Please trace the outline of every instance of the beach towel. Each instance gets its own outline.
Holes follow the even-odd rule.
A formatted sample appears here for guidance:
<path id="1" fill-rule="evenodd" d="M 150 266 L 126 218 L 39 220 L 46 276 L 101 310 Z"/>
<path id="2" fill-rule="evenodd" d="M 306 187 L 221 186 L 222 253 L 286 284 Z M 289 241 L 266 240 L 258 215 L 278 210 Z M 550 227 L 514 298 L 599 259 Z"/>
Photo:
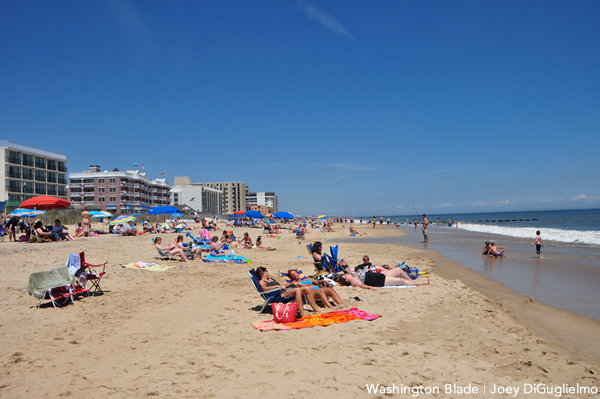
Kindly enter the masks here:
<path id="1" fill-rule="evenodd" d="M 50 289 L 70 285 L 74 283 L 74 277 L 69 271 L 68 267 L 65 265 L 46 271 L 33 273 L 29 276 L 29 280 L 27 288 L 27 292 L 39 299 L 44 299 L 46 292 Z"/>
<path id="2" fill-rule="evenodd" d="M 230 263 L 247 264 L 251 264 L 252 262 L 251 260 L 241 256 L 233 256 L 235 257 L 227 256 L 215 256 L 207 255 L 206 257 L 202 258 L 203 262 L 214 263 Z"/>
<path id="3" fill-rule="evenodd" d="M 154 263 L 147 263 L 140 261 L 138 262 L 125 264 L 121 266 L 124 268 L 127 268 L 144 270 L 155 271 L 166 271 L 166 270 L 174 268 L 174 266 L 168 267 L 170 266 L 164 265 L 158 265 Z"/>
<path id="4" fill-rule="evenodd" d="M 359 308 L 350 308 L 352 309 L 341 311 L 337 311 L 314 315 L 305 317 L 294 322 L 286 323 L 276 323 L 272 320 L 266 320 L 253 322 L 252 326 L 262 331 L 277 331 L 297 329 L 314 327 L 315 326 L 327 326 L 331 324 L 344 323 L 353 320 L 365 320 L 370 321 L 381 317 L 381 315 L 371 314 L 358 309 Z"/>
<path id="5" fill-rule="evenodd" d="M 79 254 L 74 254 L 70 253 L 68 257 L 67 264 L 69 271 L 72 275 L 76 275 L 76 273 L 80 270 L 81 266 L 81 258 Z"/>

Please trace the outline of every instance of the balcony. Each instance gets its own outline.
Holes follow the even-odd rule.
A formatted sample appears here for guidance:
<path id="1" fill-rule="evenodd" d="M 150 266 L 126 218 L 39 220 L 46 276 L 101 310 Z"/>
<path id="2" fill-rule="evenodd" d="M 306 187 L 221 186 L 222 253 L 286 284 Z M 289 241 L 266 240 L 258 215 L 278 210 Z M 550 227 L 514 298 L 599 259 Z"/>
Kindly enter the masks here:
<path id="1" fill-rule="evenodd" d="M 66 197 L 67 194 L 65 189 L 63 187 L 59 187 L 58 190 L 58 196 L 65 197 Z"/>
<path id="2" fill-rule="evenodd" d="M 34 180 L 34 177 L 32 173 L 23 171 L 22 178 L 25 180 Z"/>
<path id="3" fill-rule="evenodd" d="M 22 163 L 22 165 L 27 166 L 33 166 L 34 164 L 33 159 L 30 157 L 23 156 Z"/>
<path id="4" fill-rule="evenodd" d="M 45 176 L 37 175 L 35 177 L 35 181 L 41 182 L 45 182 L 46 181 Z"/>
<path id="5" fill-rule="evenodd" d="M 55 196 L 56 194 L 56 190 L 54 186 L 49 186 L 47 190 L 47 195 Z"/>
<path id="6" fill-rule="evenodd" d="M 64 166 L 60 166 L 60 164 L 57 169 L 60 172 L 67 172 L 68 170 L 68 168 Z"/>
<path id="7" fill-rule="evenodd" d="M 6 171 L 6 177 L 15 178 L 21 178 L 21 174 L 20 171 L 17 171 L 11 170 L 10 169 Z"/>
<path id="8" fill-rule="evenodd" d="M 21 165 L 21 161 L 20 157 L 14 157 L 8 156 L 7 158 L 7 162 L 9 163 Z"/>
<path id="9" fill-rule="evenodd" d="M 45 163 L 43 162 L 35 162 L 35 167 L 41 169 L 45 169 L 46 167 Z"/>
<path id="10" fill-rule="evenodd" d="M 54 162 L 48 161 L 47 164 L 47 169 L 52 170 L 56 170 L 57 168 L 56 163 Z"/>
<path id="11" fill-rule="evenodd" d="M 60 184 L 66 184 L 67 182 L 65 178 L 64 177 L 62 178 L 59 177 L 57 180 L 57 183 Z"/>
<path id="12" fill-rule="evenodd" d="M 20 193 L 21 191 L 21 187 L 19 185 L 13 184 L 9 184 L 11 185 L 8 185 L 7 191 L 11 192 Z"/>
<path id="13" fill-rule="evenodd" d="M 48 176 L 46 181 L 52 183 L 56 183 L 56 177 L 54 176 L 50 176 L 50 175 Z"/>
<path id="14" fill-rule="evenodd" d="M 35 193 L 39 195 L 40 194 L 46 195 L 44 194 L 46 194 L 46 190 L 44 186 L 44 188 L 39 187 L 36 187 Z"/>

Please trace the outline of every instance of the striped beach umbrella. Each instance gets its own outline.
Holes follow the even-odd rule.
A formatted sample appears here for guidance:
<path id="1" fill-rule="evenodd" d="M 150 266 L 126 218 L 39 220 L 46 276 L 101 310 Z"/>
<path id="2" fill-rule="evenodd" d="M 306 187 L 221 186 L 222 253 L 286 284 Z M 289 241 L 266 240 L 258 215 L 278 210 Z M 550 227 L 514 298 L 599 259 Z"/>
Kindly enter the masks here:
<path id="1" fill-rule="evenodd" d="M 14 210 L 6 216 L 9 217 L 19 216 L 22 217 L 31 217 L 46 213 L 44 212 L 46 211 L 39 210 L 25 209 L 19 208 Z"/>
<path id="2" fill-rule="evenodd" d="M 134 221 L 137 219 L 133 216 L 129 215 L 121 215 L 110 222 L 110 225 L 124 224 L 130 221 Z"/>

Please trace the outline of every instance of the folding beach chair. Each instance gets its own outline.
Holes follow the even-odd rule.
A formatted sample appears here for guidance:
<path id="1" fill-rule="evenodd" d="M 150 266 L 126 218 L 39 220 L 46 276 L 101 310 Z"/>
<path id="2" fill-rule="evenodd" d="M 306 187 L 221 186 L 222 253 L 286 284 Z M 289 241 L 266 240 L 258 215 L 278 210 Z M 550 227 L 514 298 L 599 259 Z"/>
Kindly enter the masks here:
<path id="1" fill-rule="evenodd" d="M 74 277 L 70 272 L 67 266 L 65 265 L 46 271 L 33 273 L 29 276 L 29 280 L 27 288 L 28 293 L 38 298 L 38 309 L 43 300 L 50 300 L 56 310 L 56 303 L 61 299 L 63 300 L 61 304 L 63 305 L 67 303 L 70 298 L 72 303 L 74 303 L 73 298 L 72 286 L 74 282 Z"/>
<path id="2" fill-rule="evenodd" d="M 301 231 L 297 228 L 295 230 L 295 238 L 298 239 L 304 239 L 305 233 Z"/>
<path id="3" fill-rule="evenodd" d="M 294 300 L 294 297 L 290 297 L 284 298 L 281 297 L 281 288 L 276 288 L 267 291 L 263 291 L 261 287 L 255 274 L 255 268 L 248 271 L 252 283 L 254 287 L 265 301 L 262 306 L 259 314 L 263 313 L 263 312 L 268 305 L 272 303 L 284 303 L 289 302 Z"/>
<path id="4" fill-rule="evenodd" d="M 312 256 L 312 244 L 307 244 L 306 246 L 309 253 L 309 255 L 311 260 L 312 258 L 314 267 L 315 267 L 316 273 L 312 278 L 316 278 L 322 275 L 326 274 L 330 274 L 330 271 L 327 265 L 325 256 L 322 257 L 322 260 L 325 259 L 325 265 L 322 265 L 322 262 L 313 261 L 315 260 Z"/>
<path id="5" fill-rule="evenodd" d="M 79 253 L 81 265 L 81 270 L 87 280 L 92 284 L 91 290 L 91 295 L 95 295 L 96 293 L 103 294 L 104 293 L 100 285 L 102 279 L 106 273 L 105 269 L 107 262 L 97 265 L 93 265 L 85 262 L 85 252 Z M 100 268 L 101 266 L 102 270 L 96 269 L 91 268 Z"/>

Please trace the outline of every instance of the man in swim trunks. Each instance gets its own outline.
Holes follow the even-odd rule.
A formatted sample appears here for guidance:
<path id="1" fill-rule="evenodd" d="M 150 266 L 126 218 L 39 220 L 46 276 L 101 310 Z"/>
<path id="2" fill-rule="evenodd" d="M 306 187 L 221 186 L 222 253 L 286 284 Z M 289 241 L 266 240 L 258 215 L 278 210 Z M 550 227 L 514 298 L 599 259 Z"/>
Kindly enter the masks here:
<path id="1" fill-rule="evenodd" d="M 84 207 L 81 215 L 82 219 L 82 224 L 84 232 L 84 236 L 87 237 L 89 236 L 90 222 L 91 216 L 89 212 L 88 211 L 87 207 Z"/>
<path id="2" fill-rule="evenodd" d="M 423 214 L 422 217 L 422 231 L 424 238 L 424 242 L 427 243 L 428 243 L 428 228 L 429 224 L 428 219 L 427 219 L 425 214 Z"/>

